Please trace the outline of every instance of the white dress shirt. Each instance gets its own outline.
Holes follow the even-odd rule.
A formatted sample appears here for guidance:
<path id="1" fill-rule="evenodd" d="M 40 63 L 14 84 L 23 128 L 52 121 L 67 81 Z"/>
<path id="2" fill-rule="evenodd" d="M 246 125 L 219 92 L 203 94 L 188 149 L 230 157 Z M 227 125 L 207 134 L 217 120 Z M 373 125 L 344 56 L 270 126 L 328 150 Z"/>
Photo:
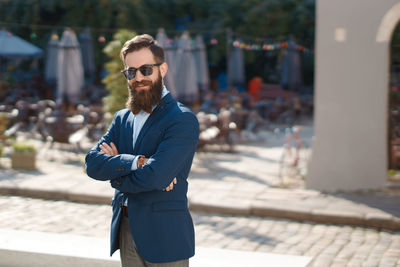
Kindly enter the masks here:
<path id="1" fill-rule="evenodd" d="M 150 114 L 142 110 L 140 112 L 135 115 L 134 113 L 133 123 L 134 127 L 133 128 L 133 141 L 132 145 L 134 149 L 135 145 L 135 144 L 141 130 L 143 126 L 147 120 L 150 115 Z M 132 164 L 131 170 L 136 170 L 137 168 L 137 162 L 138 158 L 142 155 L 136 155 Z M 163 88 L 162 94 L 162 98 L 169 93 L 169 92 L 165 86 Z M 153 105 L 152 110 L 153 110 L 157 107 Z"/>
<path id="2" fill-rule="evenodd" d="M 134 116 L 133 121 L 133 140 L 132 144 L 133 148 L 134 149 L 137 138 L 143 126 L 150 115 L 150 114 L 142 110 L 138 113 L 133 115 Z M 131 168 L 132 172 L 133 171 L 137 169 L 137 164 L 138 158 L 142 155 L 136 155 L 134 158 Z M 169 93 L 169 92 L 165 86 L 163 88 L 162 94 L 162 98 Z M 126 207 L 128 203 L 128 199 L 126 199 L 124 204 Z M 153 110 L 157 107 L 153 105 L 152 110 Z"/>

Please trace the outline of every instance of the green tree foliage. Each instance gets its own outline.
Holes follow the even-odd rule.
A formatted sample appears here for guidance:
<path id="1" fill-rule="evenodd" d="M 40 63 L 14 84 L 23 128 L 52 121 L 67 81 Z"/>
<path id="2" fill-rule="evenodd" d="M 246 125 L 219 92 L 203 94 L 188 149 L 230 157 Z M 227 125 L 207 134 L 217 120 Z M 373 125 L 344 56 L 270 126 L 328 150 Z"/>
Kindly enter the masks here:
<path id="1" fill-rule="evenodd" d="M 0 0 L 0 21 L 30 24 L 41 24 L 58 26 L 81 27 L 88 26 L 94 28 L 110 29 L 123 28 L 139 31 L 145 30 L 154 33 L 159 27 L 163 27 L 167 30 L 176 30 L 177 24 L 181 24 L 188 30 L 212 31 L 229 27 L 235 32 L 254 37 L 262 37 L 266 36 L 275 38 L 292 34 L 299 40 L 306 40 L 309 44 L 313 44 L 315 15 L 315 0 L 180 0 L 83 0 L 79 1 L 59 0 Z"/>
<path id="2" fill-rule="evenodd" d="M 22 24 L 28 26 L 22 27 L 5 26 L 10 30 L 28 40 L 34 31 L 39 37 L 35 40 L 30 40 L 44 49 L 50 36 L 50 29 L 45 27 L 37 27 L 33 25 L 45 25 L 58 26 L 59 35 L 65 25 L 77 29 L 78 35 L 85 26 L 91 27 L 95 40 L 101 33 L 107 40 L 111 40 L 116 29 L 129 29 L 141 33 L 156 34 L 158 28 L 163 27 L 172 39 L 180 35 L 180 30 L 185 29 L 192 33 L 207 33 L 209 37 L 217 38 L 220 42 L 209 50 L 209 58 L 213 65 L 223 69 L 226 61 L 226 28 L 231 28 L 234 33 L 244 41 L 251 42 L 258 38 L 273 41 L 286 41 L 291 34 L 299 44 L 312 49 L 314 45 L 315 19 L 315 0 L 168 0 L 82 0 L 78 1 L 62 0 L 0 0 L 0 28 L 1 22 Z M 277 65 L 276 60 L 279 56 L 279 51 L 266 53 L 262 51 L 245 51 L 246 71 L 250 80 L 254 75 L 267 76 L 265 69 L 270 69 Z M 108 60 L 102 51 L 104 44 L 95 41 L 94 45 L 96 65 L 100 68 Z M 304 59 L 304 71 L 310 76 L 307 80 L 312 82 L 313 56 L 306 55 Z"/>
<path id="3" fill-rule="evenodd" d="M 125 107 L 125 103 L 128 96 L 127 83 L 124 77 L 120 72 L 124 67 L 124 66 L 119 56 L 121 48 L 126 41 L 134 37 L 137 34 L 128 30 L 119 30 L 114 36 L 113 41 L 109 42 L 104 49 L 104 53 L 108 56 L 110 60 L 105 65 L 108 74 L 103 80 L 107 90 L 109 91 L 109 95 L 105 99 L 105 110 L 109 112 L 114 113 L 119 110 Z"/>

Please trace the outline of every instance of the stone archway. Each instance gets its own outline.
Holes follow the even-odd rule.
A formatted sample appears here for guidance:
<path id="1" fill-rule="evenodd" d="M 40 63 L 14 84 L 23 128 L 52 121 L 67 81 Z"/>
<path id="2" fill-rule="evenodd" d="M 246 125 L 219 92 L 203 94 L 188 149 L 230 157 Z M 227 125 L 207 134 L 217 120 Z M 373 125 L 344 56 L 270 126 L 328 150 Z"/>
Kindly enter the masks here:
<path id="1" fill-rule="evenodd" d="M 381 43 L 390 43 L 391 39 L 392 39 L 392 35 L 397 25 L 400 20 L 400 3 L 397 3 L 384 15 L 379 27 L 378 30 L 376 37 L 376 42 Z"/>
<path id="2" fill-rule="evenodd" d="M 388 108 L 388 159 L 389 179 L 395 179 L 398 175 L 395 174 L 400 172 L 400 24 L 399 22 L 393 32 L 390 44 L 389 76 L 388 91 L 389 95 Z"/>
<path id="3" fill-rule="evenodd" d="M 389 78 L 388 85 L 388 103 L 387 105 L 388 115 L 387 138 L 388 136 L 387 149 L 388 160 L 387 165 L 389 170 L 388 175 L 389 180 L 400 180 L 400 153 L 400 77 L 400 51 L 400 3 L 397 3 L 384 15 L 379 26 L 375 42 L 387 44 L 387 77 Z"/>

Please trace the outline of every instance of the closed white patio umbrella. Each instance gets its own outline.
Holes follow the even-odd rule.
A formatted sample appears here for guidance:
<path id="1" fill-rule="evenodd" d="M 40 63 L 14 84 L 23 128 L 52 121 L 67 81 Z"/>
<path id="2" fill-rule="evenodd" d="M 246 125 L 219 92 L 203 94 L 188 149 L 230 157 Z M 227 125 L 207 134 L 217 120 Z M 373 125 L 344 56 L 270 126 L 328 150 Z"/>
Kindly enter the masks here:
<path id="1" fill-rule="evenodd" d="M 53 32 L 48 42 L 47 49 L 46 47 L 45 68 L 45 81 L 51 84 L 55 84 L 57 80 L 58 57 L 59 42 L 57 34 Z"/>
<path id="2" fill-rule="evenodd" d="M 245 80 L 245 76 L 244 59 L 243 52 L 240 46 L 233 46 L 232 44 L 229 57 L 228 66 L 228 81 L 229 85 L 238 86 L 236 85 L 243 86 L 244 86 L 246 81 Z"/>
<path id="3" fill-rule="evenodd" d="M 198 98 L 198 92 L 197 77 L 195 61 L 194 56 L 192 52 L 192 47 L 191 40 L 188 33 L 186 31 L 179 40 L 177 45 L 178 47 L 176 54 L 177 69 L 175 78 L 177 95 L 178 99 L 187 103 L 194 103 Z"/>
<path id="4" fill-rule="evenodd" d="M 95 73 L 94 53 L 93 49 L 93 45 L 92 36 L 89 28 L 86 28 L 80 36 L 81 49 L 83 66 L 84 70 L 84 73 L 88 83 L 90 84 L 93 82 Z"/>
<path id="5" fill-rule="evenodd" d="M 297 44 L 292 40 L 288 40 L 288 46 L 284 52 L 280 84 L 282 88 L 287 90 L 291 92 L 298 92 L 302 84 L 301 62 L 300 58 L 300 54 L 297 48 Z"/>
<path id="6" fill-rule="evenodd" d="M 204 43 L 203 39 L 201 35 L 197 35 L 195 41 L 194 51 L 195 61 L 197 73 L 197 83 L 199 87 L 199 89 L 205 92 L 205 91 L 209 89 L 209 84 L 210 84 L 208 67 L 207 56 L 206 47 Z"/>
<path id="7" fill-rule="evenodd" d="M 66 29 L 63 34 L 61 40 L 59 44 L 58 63 L 57 78 L 57 101 L 62 102 L 66 98 L 70 101 L 74 103 L 80 100 L 81 92 L 84 82 L 84 73 L 81 54 L 80 47 L 75 34 L 71 29 Z"/>
<path id="8" fill-rule="evenodd" d="M 172 95 L 176 97 L 177 96 L 176 91 L 175 81 L 176 65 L 174 59 L 174 49 L 171 42 L 170 43 L 167 36 L 165 33 L 164 29 L 159 29 L 158 33 L 157 34 L 156 39 L 160 46 L 164 49 L 165 59 L 166 62 L 168 66 L 168 69 L 167 74 L 165 78 L 165 84 L 167 88 L 171 93 Z"/>

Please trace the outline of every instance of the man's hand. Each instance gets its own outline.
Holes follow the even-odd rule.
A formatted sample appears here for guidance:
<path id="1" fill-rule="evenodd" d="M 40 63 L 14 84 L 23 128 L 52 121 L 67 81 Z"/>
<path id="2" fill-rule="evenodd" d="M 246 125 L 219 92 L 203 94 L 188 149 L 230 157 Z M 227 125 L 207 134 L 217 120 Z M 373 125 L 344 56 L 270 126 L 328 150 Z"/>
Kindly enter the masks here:
<path id="1" fill-rule="evenodd" d="M 175 183 L 176 184 L 177 184 L 177 180 L 175 177 L 168 187 L 165 188 L 164 191 L 171 191 L 173 188 Z"/>
<path id="2" fill-rule="evenodd" d="M 112 156 L 118 155 L 119 154 L 117 149 L 113 142 L 111 142 L 109 146 L 107 143 L 103 143 L 100 145 L 100 149 L 102 153 Z"/>
<path id="3" fill-rule="evenodd" d="M 140 168 L 145 165 L 145 164 L 148 160 L 149 159 L 143 156 L 140 156 L 138 159 L 137 163 L 137 167 Z M 168 186 L 164 189 L 162 190 L 165 191 L 169 191 L 173 190 L 174 184 L 177 184 L 177 180 L 175 177 L 172 182 L 171 182 L 169 186 Z"/>
<path id="4" fill-rule="evenodd" d="M 100 146 L 101 152 L 108 155 L 113 156 L 117 155 L 119 154 L 117 149 L 113 142 L 111 142 L 109 146 L 107 143 L 102 143 Z M 148 158 L 141 156 L 138 160 L 138 168 L 141 168 L 147 162 Z M 170 185 L 165 188 L 164 191 L 169 191 L 173 190 L 174 185 L 177 184 L 177 180 L 178 179 L 174 178 Z"/>
<path id="5" fill-rule="evenodd" d="M 142 168 L 140 167 L 144 166 L 148 159 L 146 157 L 142 156 L 140 156 L 137 161 L 137 168 Z"/>

